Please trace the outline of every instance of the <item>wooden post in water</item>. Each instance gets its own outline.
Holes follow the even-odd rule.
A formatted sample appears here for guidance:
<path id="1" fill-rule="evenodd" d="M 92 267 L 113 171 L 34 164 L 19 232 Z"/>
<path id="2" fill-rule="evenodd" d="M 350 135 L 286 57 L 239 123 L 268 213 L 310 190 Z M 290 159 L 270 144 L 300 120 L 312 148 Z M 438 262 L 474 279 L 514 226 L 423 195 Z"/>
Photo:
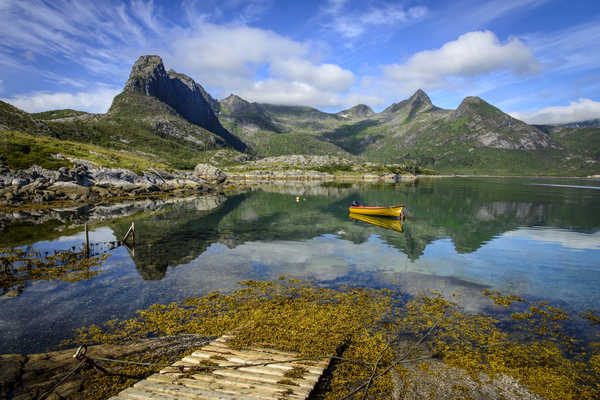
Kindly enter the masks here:
<path id="1" fill-rule="evenodd" d="M 89 235 L 88 224 L 86 221 L 85 226 L 85 254 L 87 258 L 89 255 Z"/>
<path id="2" fill-rule="evenodd" d="M 126 243 L 126 241 L 130 234 L 132 237 L 132 241 L 134 246 L 135 244 L 135 229 L 134 222 L 132 222 L 132 223 L 126 234 L 124 236 L 122 240 L 123 243 Z"/>

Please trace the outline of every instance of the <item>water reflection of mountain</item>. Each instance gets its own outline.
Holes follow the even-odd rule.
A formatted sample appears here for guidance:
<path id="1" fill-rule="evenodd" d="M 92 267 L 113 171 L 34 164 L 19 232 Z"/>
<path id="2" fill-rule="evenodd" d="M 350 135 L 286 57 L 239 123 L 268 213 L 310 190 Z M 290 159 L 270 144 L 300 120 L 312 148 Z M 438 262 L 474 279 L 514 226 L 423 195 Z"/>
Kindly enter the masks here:
<path id="1" fill-rule="evenodd" d="M 172 206 L 163 212 L 136 219 L 137 234 L 134 261 L 143 279 L 162 279 L 168 267 L 188 263 L 203 253 L 212 244 L 217 242 L 233 248 L 247 242 L 262 241 L 301 241 L 327 234 L 333 234 L 357 244 L 365 242 L 374 234 L 389 245 L 401 250 L 412 260 L 419 259 L 428 244 L 437 239 L 450 237 L 459 253 L 473 252 L 495 237 L 522 226 L 547 226 L 575 228 L 584 232 L 600 226 L 597 215 L 593 213 L 593 199 L 573 193 L 541 191 L 514 181 L 453 179 L 449 180 L 426 180 L 410 185 L 350 185 L 318 187 L 314 186 L 272 186 L 229 197 L 215 208 L 216 204 L 200 206 L 195 202 L 180 203 Z M 410 218 L 403 224 L 403 233 L 351 220 L 348 216 L 347 206 L 353 199 L 365 204 L 406 204 Z M 128 223 L 114 225 L 117 238 L 126 232 Z"/>
<path id="2" fill-rule="evenodd" d="M 227 198 L 223 196 L 205 196 L 189 201 L 175 204 L 159 212 L 135 219 L 136 229 L 135 245 L 130 253 L 138 271 L 144 280 L 159 280 L 163 278 L 168 267 L 188 263 L 201 254 L 213 243 L 219 240 L 218 223 L 223 217 L 239 206 L 244 199 L 246 195 L 238 195 Z M 128 231 L 130 221 L 115 224 L 112 227 L 117 237 L 121 238 Z"/>

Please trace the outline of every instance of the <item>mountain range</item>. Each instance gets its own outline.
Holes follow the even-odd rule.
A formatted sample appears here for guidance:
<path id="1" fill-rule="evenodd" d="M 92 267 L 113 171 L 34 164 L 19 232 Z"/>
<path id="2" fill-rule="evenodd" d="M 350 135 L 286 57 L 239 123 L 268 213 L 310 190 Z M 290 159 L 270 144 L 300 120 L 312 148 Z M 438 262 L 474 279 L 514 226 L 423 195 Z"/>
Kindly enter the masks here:
<path id="1" fill-rule="evenodd" d="M 59 110 L 28 114 L 5 103 L 0 103 L 0 129 L 50 136 L 56 139 L 89 143 L 120 151 L 133 152 L 152 161 L 164 163 L 175 168 L 192 168 L 197 163 L 219 156 L 224 159 L 245 159 L 239 153 L 247 153 L 251 158 L 291 154 L 333 154 L 353 159 L 387 163 L 409 163 L 448 173 L 468 173 L 564 175 L 588 175 L 600 173 L 600 125 L 597 120 L 556 126 L 530 125 L 514 118 L 478 97 L 466 97 L 454 111 L 435 106 L 424 91 L 418 90 L 409 98 L 393 104 L 378 113 L 363 104 L 335 113 L 326 113 L 311 107 L 278 105 L 250 102 L 233 94 L 221 100 L 214 99 L 202 86 L 186 75 L 165 68 L 160 56 L 140 56 L 135 63 L 122 92 L 115 97 L 107 114 L 90 114 L 73 110 Z"/>

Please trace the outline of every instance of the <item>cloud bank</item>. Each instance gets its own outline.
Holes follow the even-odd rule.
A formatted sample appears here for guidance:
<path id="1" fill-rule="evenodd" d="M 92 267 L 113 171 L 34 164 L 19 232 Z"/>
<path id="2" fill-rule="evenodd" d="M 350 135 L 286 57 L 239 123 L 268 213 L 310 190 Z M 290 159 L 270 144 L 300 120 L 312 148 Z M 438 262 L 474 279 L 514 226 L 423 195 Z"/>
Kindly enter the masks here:
<path id="1" fill-rule="evenodd" d="M 525 76 L 535 74 L 540 71 L 540 65 L 535 58 L 531 50 L 517 38 L 513 38 L 502 44 L 492 31 L 475 31 L 461 35 L 457 40 L 448 42 L 438 49 L 419 52 L 411 56 L 405 63 L 388 65 L 383 67 L 383 71 L 386 78 L 400 86 L 404 92 L 411 92 L 419 88 L 430 89 L 438 89 L 451 85 L 451 79 L 469 79 L 499 71 L 508 71 L 519 76 Z"/>
<path id="2" fill-rule="evenodd" d="M 514 117 L 530 124 L 558 124 L 583 121 L 600 118 L 600 102 L 594 101 L 590 99 L 582 98 L 577 101 L 573 101 L 567 106 L 557 106 L 547 107 L 536 111 L 528 112 L 513 112 L 509 114 Z"/>
<path id="3" fill-rule="evenodd" d="M 3 98 L 1 100 L 9 103 L 23 110 L 31 113 L 57 109 L 71 109 L 84 110 L 95 113 L 103 113 L 107 111 L 111 104 L 113 99 L 121 90 L 106 88 L 98 88 L 93 90 L 74 93 L 62 92 L 56 92 L 52 93 L 44 92 L 36 92 L 17 95 L 10 98 Z"/>
<path id="4" fill-rule="evenodd" d="M 188 73 L 204 84 L 221 89 L 221 94 L 237 93 L 251 101 L 318 106 L 337 106 L 343 103 L 343 94 L 350 90 L 355 80 L 354 73 L 335 64 L 314 62 L 310 57 L 310 48 L 308 44 L 292 40 L 271 31 L 245 26 L 233 27 L 204 23 L 196 29 L 174 43 L 172 53 L 166 61 L 177 69 Z M 198 57 L 198 54 L 211 56 Z M 263 76 L 258 73 L 264 69 Z"/>

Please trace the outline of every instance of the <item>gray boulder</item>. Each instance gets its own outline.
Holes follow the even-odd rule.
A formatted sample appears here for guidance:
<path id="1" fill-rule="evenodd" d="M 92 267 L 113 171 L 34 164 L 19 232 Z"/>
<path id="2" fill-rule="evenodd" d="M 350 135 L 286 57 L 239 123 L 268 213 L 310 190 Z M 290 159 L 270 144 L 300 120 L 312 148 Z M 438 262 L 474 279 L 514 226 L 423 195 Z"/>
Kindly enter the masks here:
<path id="1" fill-rule="evenodd" d="M 224 172 L 217 168 L 209 164 L 204 164 L 200 163 L 202 164 L 197 164 L 194 170 L 194 175 L 203 179 L 206 181 L 213 183 L 220 183 L 224 182 L 227 178 L 227 176 Z"/>

